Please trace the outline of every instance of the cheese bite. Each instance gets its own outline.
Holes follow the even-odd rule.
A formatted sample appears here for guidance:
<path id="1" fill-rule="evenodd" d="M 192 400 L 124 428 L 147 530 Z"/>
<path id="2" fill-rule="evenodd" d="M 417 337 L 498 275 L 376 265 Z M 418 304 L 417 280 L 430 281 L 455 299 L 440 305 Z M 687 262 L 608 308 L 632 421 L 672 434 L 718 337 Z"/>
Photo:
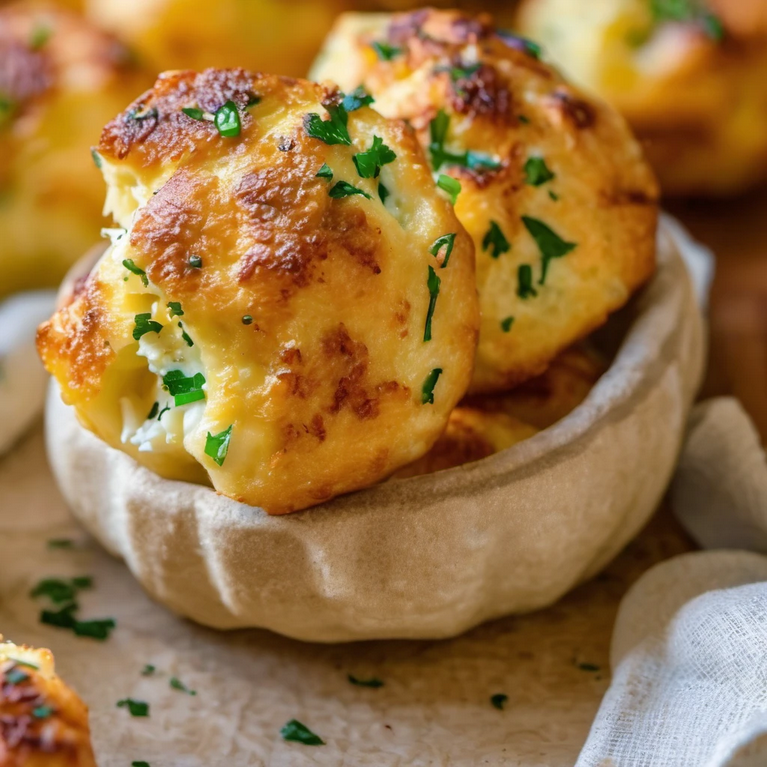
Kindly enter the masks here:
<path id="1" fill-rule="evenodd" d="M 55 673 L 53 656 L 49 650 L 20 646 L 3 641 L 0 634 L 0 764 L 4 767 L 97 767 L 91 746 L 87 707 L 80 699 Z"/>
<path id="2" fill-rule="evenodd" d="M 118 223 L 113 243 L 69 303 L 39 330 L 38 345 L 42 359 L 87 428 L 165 478 L 208 483 L 225 495 L 276 514 L 298 510 L 378 481 L 429 451 L 469 384 L 478 328 L 473 245 L 445 196 L 437 189 L 416 138 L 404 123 L 381 118 L 361 93 L 348 95 L 304 81 L 231 70 L 169 72 L 104 130 L 97 151 L 108 186 L 107 205 Z"/>
<path id="3" fill-rule="evenodd" d="M 760 0 L 720 0 L 673 2 L 669 0 L 590 0 L 587 12 L 581 0 L 527 0 L 520 9 L 518 21 L 519 30 L 542 44 L 546 52 L 569 76 L 612 103 L 625 115 L 641 140 L 666 194 L 723 196 L 741 192 L 767 179 L 767 5 Z"/>
<path id="4" fill-rule="evenodd" d="M 347 91 L 362 85 L 376 98 L 376 108 L 384 115 L 408 120 L 430 158 L 435 178 L 457 194 L 455 212 L 475 241 L 482 321 L 472 389 L 476 392 L 502 391 L 541 373 L 559 352 L 600 325 L 654 272 L 658 190 L 654 178 L 624 120 L 610 107 L 581 93 L 539 58 L 539 49 L 533 43 L 494 29 L 490 17 L 422 9 L 402 16 L 349 14 L 339 19 L 311 73 L 317 81 L 334 81 Z"/>
<path id="5" fill-rule="evenodd" d="M 103 183 L 90 155 L 90 146 L 97 141 L 102 125 L 148 84 L 125 47 L 112 37 L 72 13 L 32 3 L 0 7 L 0 297 L 18 290 L 56 285 L 68 269 L 97 238 L 102 225 Z"/>

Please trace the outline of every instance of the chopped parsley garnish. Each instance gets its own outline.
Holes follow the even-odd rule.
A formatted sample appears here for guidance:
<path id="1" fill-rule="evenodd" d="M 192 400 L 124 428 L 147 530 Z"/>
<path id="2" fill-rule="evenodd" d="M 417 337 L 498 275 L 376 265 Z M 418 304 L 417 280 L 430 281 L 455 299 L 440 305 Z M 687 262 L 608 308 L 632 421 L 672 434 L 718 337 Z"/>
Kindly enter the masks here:
<path id="1" fill-rule="evenodd" d="M 567 242 L 560 237 L 550 228 L 540 220 L 526 216 L 522 216 L 522 220 L 526 228 L 538 245 L 542 258 L 542 271 L 539 284 L 543 285 L 546 279 L 549 263 L 553 259 L 562 257 L 576 248 L 577 244 Z"/>
<path id="2" fill-rule="evenodd" d="M 17 668 L 11 668 L 5 675 L 5 679 L 8 684 L 15 685 L 22 684 L 30 679 L 29 675 Z"/>
<path id="3" fill-rule="evenodd" d="M 116 622 L 112 618 L 83 621 L 77 619 L 75 613 L 79 608 L 77 603 L 73 602 L 56 611 L 43 610 L 40 615 L 40 621 L 44 624 L 72 630 L 75 635 L 104 640 L 108 638 L 112 629 L 116 628 Z"/>
<path id="4" fill-rule="evenodd" d="M 35 26 L 30 36 L 29 45 L 33 50 L 40 50 L 50 38 L 52 33 L 52 29 L 49 25 L 42 23 Z"/>
<path id="5" fill-rule="evenodd" d="M 437 186 L 448 194 L 451 202 L 454 206 L 461 189 L 461 183 L 456 179 L 445 174 L 440 174 L 437 181 Z"/>
<path id="6" fill-rule="evenodd" d="M 245 325 L 251 325 L 253 322 L 253 317 L 250 315 L 244 315 L 242 318 L 242 323 Z"/>
<path id="7" fill-rule="evenodd" d="M 94 149 L 92 149 L 91 154 L 93 161 L 98 170 L 102 168 L 102 159 L 98 152 Z"/>
<path id="8" fill-rule="evenodd" d="M 189 267 L 197 269 L 201 269 L 203 264 L 201 256 L 194 255 L 189 258 Z"/>
<path id="9" fill-rule="evenodd" d="M 498 693 L 491 696 L 490 701 L 495 708 L 499 710 L 504 710 L 505 703 L 508 701 L 508 695 L 502 693 Z"/>
<path id="10" fill-rule="evenodd" d="M 205 454 L 212 458 L 219 467 L 223 465 L 228 453 L 233 427 L 231 424 L 227 429 L 214 436 L 209 432 L 207 433 L 205 449 Z"/>
<path id="11" fill-rule="evenodd" d="M 351 145 L 351 138 L 347 129 L 348 117 L 347 112 L 343 105 L 334 106 L 330 105 L 325 107 L 330 116 L 328 120 L 322 120 L 318 114 L 314 113 L 307 114 L 304 119 L 304 127 L 307 134 L 312 137 L 320 140 L 329 145 L 341 144 L 346 145 Z"/>
<path id="12" fill-rule="evenodd" d="M 145 761 L 134 761 L 131 763 L 131 767 L 151 767 L 149 763 Z"/>
<path id="13" fill-rule="evenodd" d="M 201 389 L 206 382 L 206 380 L 202 373 L 197 373 L 191 377 L 185 376 L 181 370 L 171 370 L 163 378 L 163 383 L 174 398 L 174 403 L 177 407 L 197 401 L 205 399 L 205 392 Z"/>
<path id="14" fill-rule="evenodd" d="M 159 114 L 157 108 L 153 107 L 145 111 L 141 111 L 145 108 L 143 106 L 136 109 L 133 109 L 127 114 L 126 119 L 141 122 L 150 119 L 155 119 L 159 117 Z"/>
<path id="15" fill-rule="evenodd" d="M 526 38 L 517 35 L 506 30 L 498 30 L 498 36 L 510 47 L 519 50 L 536 59 L 541 59 L 542 50 L 540 45 Z"/>
<path id="16" fill-rule="evenodd" d="M 517 118 L 520 123 L 523 124 L 530 124 L 530 119 L 526 116 L 522 114 L 519 114 Z"/>
<path id="17" fill-rule="evenodd" d="M 367 199 L 372 199 L 371 195 L 360 189 L 344 181 L 338 181 L 329 191 L 329 196 L 334 199 L 338 199 L 359 194 Z"/>
<path id="18" fill-rule="evenodd" d="M 525 183 L 532 186 L 540 186 L 555 178 L 555 174 L 549 169 L 543 157 L 529 157 L 524 166 L 525 178 Z"/>
<path id="19" fill-rule="evenodd" d="M 125 698 L 117 702 L 117 707 L 122 708 L 127 707 L 131 716 L 136 717 L 149 717 L 149 704 L 143 701 L 140 701 L 129 698 Z"/>
<path id="20" fill-rule="evenodd" d="M 380 201 L 385 205 L 387 199 L 390 195 L 388 188 L 382 183 L 384 182 L 379 181 L 378 192 Z"/>
<path id="21" fill-rule="evenodd" d="M 167 412 L 171 410 L 171 409 L 170 405 L 166 405 L 159 413 L 157 417 L 157 421 L 161 421 L 163 415 Z"/>
<path id="22" fill-rule="evenodd" d="M 81 590 L 88 589 L 92 588 L 93 584 L 93 578 L 90 576 L 80 576 L 72 578 L 72 584 L 76 589 Z"/>
<path id="23" fill-rule="evenodd" d="M 370 44 L 380 60 L 385 61 L 390 61 L 402 53 L 402 48 L 383 42 L 376 41 Z"/>
<path id="24" fill-rule="evenodd" d="M 14 101 L 0 93 L 0 127 L 6 126 L 10 121 L 16 106 Z"/>
<path id="25" fill-rule="evenodd" d="M 194 343 L 192 339 L 189 335 L 185 330 L 183 324 L 179 321 L 178 326 L 181 330 L 182 338 L 189 347 L 193 347 Z"/>
<path id="26" fill-rule="evenodd" d="M 444 110 L 440 110 L 437 115 L 430 123 L 430 142 L 429 149 L 431 157 L 432 166 L 435 171 L 439 170 L 443 165 L 460 165 L 473 170 L 484 169 L 496 169 L 500 167 L 501 163 L 492 159 L 492 157 L 486 153 L 470 150 L 457 154 L 446 149 L 445 144 L 449 130 L 450 118 Z"/>
<path id="27" fill-rule="evenodd" d="M 447 68 L 449 72 L 451 80 L 455 83 L 461 80 L 468 79 L 482 67 L 481 63 L 474 63 L 476 64 L 469 65 L 455 66 Z"/>
<path id="28" fill-rule="evenodd" d="M 376 689 L 384 686 L 384 682 L 376 677 L 365 679 L 361 679 L 353 675 L 349 674 L 347 678 L 350 683 L 354 685 Z"/>
<path id="29" fill-rule="evenodd" d="M 34 708 L 32 712 L 33 717 L 39 719 L 45 719 L 50 717 L 55 711 L 52 707 L 43 705 L 38 707 Z"/>
<path id="30" fill-rule="evenodd" d="M 502 320 L 500 324 L 501 328 L 504 333 L 508 333 L 512 326 L 515 318 L 513 316 L 509 316 Z"/>
<path id="31" fill-rule="evenodd" d="M 73 616 L 78 607 L 77 603 L 72 603 L 56 611 L 43 610 L 40 615 L 40 619 L 41 623 L 61 628 L 73 629 L 77 619 Z"/>
<path id="32" fill-rule="evenodd" d="M 180 302 L 174 302 L 170 301 L 167 305 L 171 317 L 178 316 L 184 316 L 184 312 Z"/>
<path id="33" fill-rule="evenodd" d="M 549 190 L 548 194 L 551 200 L 554 201 L 558 201 L 559 197 L 554 191 L 550 190 Z"/>
<path id="34" fill-rule="evenodd" d="M 184 114 L 192 119 L 200 121 L 205 120 L 205 112 L 199 108 L 193 107 L 187 107 L 180 109 Z"/>
<path id="35" fill-rule="evenodd" d="M 434 404 L 434 389 L 440 376 L 443 372 L 442 368 L 435 368 L 427 376 L 422 386 L 422 395 L 421 400 L 422 404 Z"/>
<path id="36" fill-rule="evenodd" d="M 695 22 L 699 24 L 707 36 L 716 41 L 722 40 L 724 36 L 724 28 L 720 19 L 705 8 L 699 0 L 652 0 L 651 5 L 652 14 L 656 23 L 673 22 Z"/>
<path id="37" fill-rule="evenodd" d="M 149 676 L 153 675 L 156 670 L 155 666 L 150 664 L 146 664 L 142 670 L 141 673 L 142 676 Z"/>
<path id="38" fill-rule="evenodd" d="M 427 286 L 429 291 L 430 299 L 426 318 L 423 342 L 431 341 L 432 337 L 432 322 L 437 300 L 440 290 L 441 279 L 437 275 L 432 266 L 428 266 L 428 271 Z"/>
<path id="39" fill-rule="evenodd" d="M 373 96 L 366 92 L 365 87 L 361 85 L 351 93 L 346 95 L 342 101 L 343 108 L 348 112 L 355 111 L 363 107 L 370 106 L 374 101 Z"/>
<path id="40" fill-rule="evenodd" d="M 329 181 L 333 179 L 333 172 L 327 164 L 323 164 L 319 171 L 317 172 L 316 177 L 325 179 Z"/>
<path id="41" fill-rule="evenodd" d="M 184 692 L 192 696 L 196 696 L 197 694 L 196 690 L 190 689 L 185 685 L 176 677 L 171 677 L 169 683 L 171 688 L 180 691 Z"/>
<path id="42" fill-rule="evenodd" d="M 116 622 L 111 619 L 103 619 L 83 621 L 76 621 L 73 628 L 75 635 L 101 640 L 106 640 L 109 636 L 111 632 L 116 626 Z"/>
<path id="43" fill-rule="evenodd" d="M 590 663 L 578 663 L 577 666 L 580 670 L 588 672 L 596 672 L 600 671 L 600 666 Z"/>
<path id="44" fill-rule="evenodd" d="M 144 287 L 148 287 L 149 283 L 147 276 L 145 271 L 136 265 L 132 259 L 125 259 L 122 263 L 125 268 L 130 272 L 135 275 L 140 277 Z"/>
<path id="45" fill-rule="evenodd" d="M 160 323 L 151 319 L 151 313 L 148 312 L 135 315 L 134 321 L 135 325 L 133 331 L 133 336 L 134 340 L 138 340 L 147 333 L 154 332 L 159 334 L 163 327 Z"/>
<path id="46" fill-rule="evenodd" d="M 61 538 L 62 539 L 52 539 L 48 540 L 47 545 L 48 549 L 73 549 L 75 544 L 73 540 Z"/>
<path id="47" fill-rule="evenodd" d="M 449 233 L 438 238 L 432 245 L 429 251 L 431 255 L 437 257 L 441 249 L 444 247 L 445 251 L 444 257 L 441 264 L 441 268 L 445 268 L 448 264 L 448 262 L 453 250 L 456 236 L 456 233 Z"/>
<path id="48" fill-rule="evenodd" d="M 533 286 L 533 276 L 532 267 L 528 264 L 521 264 L 518 268 L 518 283 L 517 294 L 520 298 L 524 299 L 537 296 L 537 292 Z"/>
<path id="49" fill-rule="evenodd" d="M 257 105 L 261 103 L 261 97 L 252 93 L 249 97 L 248 101 L 245 106 L 246 109 Z"/>
<path id="50" fill-rule="evenodd" d="M 511 246 L 500 227 L 495 221 L 491 221 L 489 229 L 483 238 L 482 245 L 483 251 L 486 252 L 491 249 L 490 255 L 493 259 L 497 259 L 501 255 L 509 251 Z"/>
<path id="51" fill-rule="evenodd" d="M 236 137 L 240 135 L 241 129 L 241 122 L 238 110 L 234 102 L 229 100 L 216 111 L 214 117 L 214 123 L 219 133 L 223 137 Z"/>
<path id="52" fill-rule="evenodd" d="M 380 136 L 374 136 L 371 147 L 367 151 L 354 154 L 353 161 L 361 178 L 377 178 L 383 166 L 396 160 L 396 155 L 383 141 Z"/>
<path id="53" fill-rule="evenodd" d="M 157 416 L 159 412 L 159 403 L 155 402 L 149 412 L 145 420 L 154 420 Z"/>
<path id="54" fill-rule="evenodd" d="M 292 742 L 296 742 L 311 746 L 325 745 L 325 742 L 302 723 L 294 719 L 292 719 L 284 725 L 280 731 L 283 740 Z"/>
<path id="55" fill-rule="evenodd" d="M 76 597 L 78 591 L 92 587 L 92 578 L 86 576 L 67 580 L 51 578 L 41 580 L 30 592 L 31 598 L 45 597 L 49 598 L 54 604 L 60 604 L 72 602 Z"/>

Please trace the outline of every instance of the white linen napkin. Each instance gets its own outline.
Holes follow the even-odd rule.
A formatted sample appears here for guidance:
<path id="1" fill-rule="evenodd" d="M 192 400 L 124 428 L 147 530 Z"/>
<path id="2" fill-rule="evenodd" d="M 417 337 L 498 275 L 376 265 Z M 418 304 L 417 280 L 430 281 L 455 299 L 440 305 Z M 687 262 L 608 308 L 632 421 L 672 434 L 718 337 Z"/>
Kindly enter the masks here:
<path id="1" fill-rule="evenodd" d="M 55 307 L 56 295 L 54 291 L 38 291 L 18 294 L 0 303 L 0 326 L 2 330 L 0 337 L 0 455 L 6 452 L 32 423 L 42 410 L 45 396 L 47 377 L 35 349 L 35 337 L 37 326 L 51 315 Z"/>
<path id="2" fill-rule="evenodd" d="M 620 606 L 611 646 L 612 681 L 576 767 L 762 767 L 767 764 L 767 557 L 755 552 L 767 552 L 767 461 L 754 428 L 738 401 L 723 397 L 699 405 L 692 414 L 690 430 L 672 490 L 673 510 L 693 538 L 704 548 L 719 549 L 680 556 L 652 568 L 630 590 Z"/>

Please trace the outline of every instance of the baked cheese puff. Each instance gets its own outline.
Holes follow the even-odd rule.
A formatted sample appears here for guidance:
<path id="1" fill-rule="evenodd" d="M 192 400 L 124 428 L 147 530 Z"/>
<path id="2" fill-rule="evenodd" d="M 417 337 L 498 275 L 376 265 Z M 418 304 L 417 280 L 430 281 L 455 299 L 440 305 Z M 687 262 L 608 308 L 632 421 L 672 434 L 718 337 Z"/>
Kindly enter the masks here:
<path id="1" fill-rule="evenodd" d="M 311 75 L 319 81 L 335 81 L 345 90 L 363 86 L 376 98 L 376 107 L 383 115 L 409 120 L 428 154 L 437 182 L 456 197 L 455 211 L 475 242 L 482 321 L 472 389 L 476 392 L 504 391 L 542 372 L 559 352 L 600 325 L 654 272 L 658 190 L 653 175 L 623 119 L 612 108 L 573 87 L 541 59 L 536 44 L 494 29 L 490 17 L 430 10 L 401 15 L 348 15 L 341 17 L 319 57 Z"/>
<path id="2" fill-rule="evenodd" d="M 624 114 L 646 147 L 647 156 L 658 174 L 664 194 L 718 196 L 736 194 L 765 180 L 767 171 L 767 4 L 750 0 L 593 0 L 586 11 L 579 0 L 527 0 L 520 9 L 518 22 L 521 32 L 537 40 L 556 63 L 578 82 L 610 101 Z"/>
<path id="3" fill-rule="evenodd" d="M 303 76 L 337 13 L 350 6 L 347 0 L 247 0 L 149 0 L 84 0 L 88 14 L 100 25 L 124 37 L 134 48 L 141 59 L 156 71 L 178 68 L 239 67 L 298 76 Z"/>
<path id="4" fill-rule="evenodd" d="M 97 151 L 108 186 L 107 207 L 117 220 L 113 243 L 67 305 L 39 330 L 38 345 L 43 359 L 87 428 L 163 477 L 210 483 L 220 493 L 275 514 L 290 512 L 376 482 L 427 452 L 446 426 L 448 416 L 468 387 L 478 331 L 473 245 L 445 195 L 437 189 L 415 136 L 403 122 L 385 119 L 370 107 L 368 98 L 303 81 L 232 70 L 166 72 L 157 84 L 104 129 Z"/>
<path id="5" fill-rule="evenodd" d="M 84 20 L 68 12 L 30 3 L 0 7 L 0 244 L 0 297 L 21 289 L 56 285 L 73 262 L 99 237 L 102 221 L 103 183 L 89 153 L 105 122 L 147 85 L 125 47 Z"/>
<path id="6" fill-rule="evenodd" d="M 0 637 L 0 763 L 5 767 L 97 767 L 91 746 L 87 707 L 80 699 L 55 673 L 54 660 L 50 651 L 7 643 Z"/>

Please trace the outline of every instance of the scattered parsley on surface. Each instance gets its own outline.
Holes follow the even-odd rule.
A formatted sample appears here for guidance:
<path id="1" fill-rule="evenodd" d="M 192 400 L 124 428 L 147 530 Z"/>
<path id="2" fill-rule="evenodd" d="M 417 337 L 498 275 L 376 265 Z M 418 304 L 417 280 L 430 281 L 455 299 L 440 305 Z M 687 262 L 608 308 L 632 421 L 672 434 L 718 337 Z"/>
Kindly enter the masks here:
<path id="1" fill-rule="evenodd" d="M 205 384 L 206 380 L 202 373 L 197 373 L 191 377 L 185 376 L 183 372 L 179 370 L 171 370 L 163 378 L 163 383 L 174 398 L 174 403 L 177 407 L 197 401 L 205 399 L 205 393 L 202 388 Z"/>
<path id="2" fill-rule="evenodd" d="M 360 195 L 368 199 L 372 199 L 371 195 L 364 191 L 344 181 L 338 181 L 329 191 L 329 196 L 334 199 L 338 199 L 356 195 Z"/>
<path id="3" fill-rule="evenodd" d="M 482 241 L 482 246 L 484 253 L 490 249 L 490 256 L 495 259 L 499 258 L 503 254 L 510 250 L 511 246 L 500 227 L 495 221 L 491 221 L 490 226 Z"/>
<path id="4" fill-rule="evenodd" d="M 576 248 L 578 244 L 565 241 L 544 223 L 537 219 L 522 215 L 522 220 L 526 228 L 538 245 L 542 258 L 542 271 L 539 284 L 544 285 L 550 261 L 564 256 Z"/>
<path id="5" fill-rule="evenodd" d="M 236 137 L 240 135 L 241 129 L 241 122 L 238 110 L 234 102 L 229 100 L 216 111 L 214 117 L 214 123 L 219 133 L 223 137 Z"/>
<path id="6" fill-rule="evenodd" d="M 529 157 L 524 165 L 525 183 L 532 186 L 540 186 L 555 178 L 555 174 L 548 168 L 544 158 L 540 157 Z"/>
<path id="7" fill-rule="evenodd" d="M 62 538 L 60 539 L 52 539 L 48 540 L 47 545 L 48 549 L 54 549 L 69 550 L 74 548 L 76 543 L 71 539 L 66 539 Z"/>
<path id="8" fill-rule="evenodd" d="M 327 164 L 323 164 L 319 171 L 316 173 L 316 177 L 324 179 L 328 181 L 333 180 L 333 172 Z"/>
<path id="9" fill-rule="evenodd" d="M 445 247 L 445 254 L 441 263 L 441 268 L 446 268 L 453 250 L 456 236 L 456 233 L 449 233 L 438 238 L 432 245 L 429 251 L 431 255 L 437 257 L 442 248 Z"/>
<path id="10" fill-rule="evenodd" d="M 372 95 L 366 92 L 365 88 L 361 85 L 343 98 L 342 103 L 343 108 L 348 112 L 353 112 L 363 107 L 370 106 L 375 100 Z"/>
<path id="11" fill-rule="evenodd" d="M 180 302 L 174 302 L 173 301 L 166 303 L 171 317 L 180 316 L 184 316 L 184 312 Z"/>
<path id="12" fill-rule="evenodd" d="M 39 719 L 44 719 L 48 718 L 53 714 L 55 710 L 49 706 L 44 705 L 34 708 L 32 712 L 33 717 Z"/>
<path id="13" fill-rule="evenodd" d="M 316 113 L 307 114 L 304 118 L 304 127 L 307 134 L 312 137 L 320 140 L 329 145 L 351 145 L 351 138 L 348 131 L 348 114 L 343 105 L 334 106 L 330 105 L 325 107 L 329 115 L 329 120 L 324 120 Z"/>
<path id="14" fill-rule="evenodd" d="M 382 183 L 384 182 L 379 181 L 378 192 L 381 203 L 385 205 L 387 199 L 390 195 L 388 188 Z"/>
<path id="15" fill-rule="evenodd" d="M 440 290 L 441 280 L 433 268 L 429 264 L 428 269 L 427 285 L 430 297 L 427 313 L 423 340 L 426 342 L 432 340 L 432 322 L 437 300 Z"/>
<path id="16" fill-rule="evenodd" d="M 184 114 L 192 119 L 200 121 L 205 120 L 205 112 L 199 108 L 193 107 L 187 107 L 180 109 Z"/>
<path id="17" fill-rule="evenodd" d="M 533 285 L 533 276 L 532 267 L 528 264 L 521 264 L 518 268 L 518 282 L 517 295 L 522 299 L 526 299 L 532 296 L 537 296 L 537 292 Z"/>
<path id="18" fill-rule="evenodd" d="M 205 449 L 205 454 L 212 458 L 215 463 L 220 467 L 223 465 L 228 453 L 233 427 L 231 424 L 227 429 L 213 436 L 209 431 L 207 434 Z"/>
<path id="19" fill-rule="evenodd" d="M 402 48 L 383 42 L 376 41 L 371 43 L 371 46 L 380 60 L 385 61 L 390 61 L 402 53 Z"/>
<path id="20" fill-rule="evenodd" d="M 164 326 L 158 322 L 151 319 L 152 314 L 148 312 L 135 315 L 134 321 L 133 338 L 137 341 L 146 334 L 151 332 L 160 333 Z"/>
<path id="21" fill-rule="evenodd" d="M 189 267 L 197 269 L 201 269 L 203 264 L 201 256 L 194 255 L 189 258 Z"/>
<path id="22" fill-rule="evenodd" d="M 142 670 L 141 673 L 142 676 L 150 676 L 154 674 L 156 670 L 155 666 L 150 664 L 146 664 Z"/>
<path id="23" fill-rule="evenodd" d="M 353 157 L 353 161 L 361 178 L 377 178 L 383 166 L 396 160 L 397 155 L 383 142 L 382 138 L 374 135 L 371 147 L 364 152 L 357 153 Z"/>
<path id="24" fill-rule="evenodd" d="M 495 708 L 499 710 L 504 710 L 505 703 L 508 701 L 508 695 L 503 693 L 499 693 L 491 696 L 490 701 Z"/>
<path id="25" fill-rule="evenodd" d="M 361 679 L 353 675 L 349 674 L 347 676 L 349 682 L 354 685 L 364 687 L 377 689 L 384 686 L 384 682 L 376 677 L 365 679 Z"/>
<path id="26" fill-rule="evenodd" d="M 186 685 L 177 678 L 176 677 L 172 677 L 169 682 L 171 688 L 185 693 L 191 696 L 196 696 L 197 694 L 196 690 L 189 689 Z"/>
<path id="27" fill-rule="evenodd" d="M 580 670 L 588 672 L 597 672 L 602 669 L 597 665 L 590 663 L 582 662 L 584 663 L 578 663 L 577 666 Z"/>
<path id="28" fill-rule="evenodd" d="M 129 698 L 125 698 L 117 702 L 117 708 L 123 708 L 127 707 L 129 712 L 132 717 L 148 717 L 150 708 L 148 703 Z"/>
<path id="29" fill-rule="evenodd" d="M 24 683 L 30 679 L 29 675 L 17 668 L 12 668 L 5 673 L 5 681 L 11 685 L 18 685 Z"/>
<path id="30" fill-rule="evenodd" d="M 137 266 L 132 259 L 125 259 L 122 263 L 125 268 L 130 272 L 135 275 L 140 277 L 144 287 L 148 287 L 149 284 L 147 276 L 145 271 Z"/>
<path id="31" fill-rule="evenodd" d="M 422 396 L 421 400 L 422 404 L 434 404 L 434 389 L 440 376 L 443 372 L 442 368 L 435 368 L 429 373 L 424 382 L 422 388 Z"/>
<path id="32" fill-rule="evenodd" d="M 445 174 L 440 174 L 437 181 L 437 186 L 448 194 L 451 204 L 455 205 L 458 196 L 461 190 L 461 183 L 456 179 Z"/>
<path id="33" fill-rule="evenodd" d="M 292 718 L 281 730 L 280 733 L 284 741 L 303 743 L 305 745 L 314 746 L 325 745 L 325 742 L 302 723 Z"/>
<path id="34" fill-rule="evenodd" d="M 509 316 L 502 320 L 500 323 L 501 328 L 504 333 L 510 332 L 512 326 L 515 318 L 513 316 Z"/>

